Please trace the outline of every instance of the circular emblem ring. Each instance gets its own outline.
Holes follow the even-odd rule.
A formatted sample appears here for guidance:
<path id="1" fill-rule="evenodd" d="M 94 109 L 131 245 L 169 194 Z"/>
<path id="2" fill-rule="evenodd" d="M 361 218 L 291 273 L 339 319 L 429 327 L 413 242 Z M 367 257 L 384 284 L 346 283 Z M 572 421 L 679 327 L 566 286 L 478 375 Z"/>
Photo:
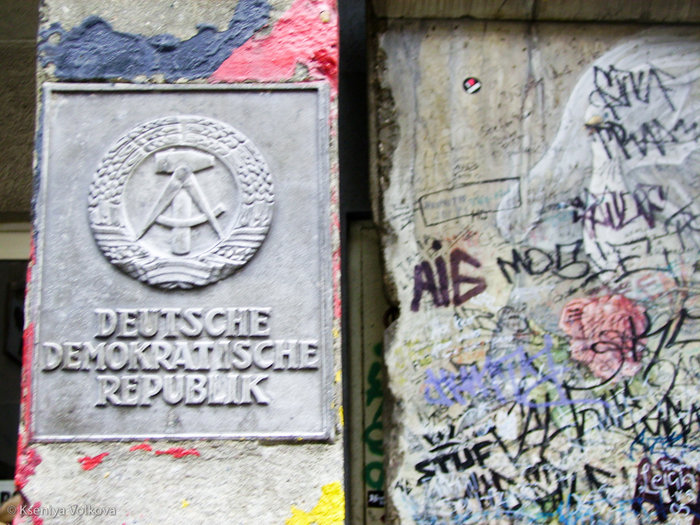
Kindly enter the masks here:
<path id="1" fill-rule="evenodd" d="M 265 238 L 271 222 L 274 203 L 273 185 L 267 164 L 254 144 L 240 132 L 222 122 L 198 116 L 174 116 L 151 121 L 134 128 L 115 143 L 100 163 L 91 185 L 88 205 L 89 221 L 97 244 L 107 259 L 129 275 L 150 285 L 168 289 L 204 286 L 229 276 L 251 259 Z"/>

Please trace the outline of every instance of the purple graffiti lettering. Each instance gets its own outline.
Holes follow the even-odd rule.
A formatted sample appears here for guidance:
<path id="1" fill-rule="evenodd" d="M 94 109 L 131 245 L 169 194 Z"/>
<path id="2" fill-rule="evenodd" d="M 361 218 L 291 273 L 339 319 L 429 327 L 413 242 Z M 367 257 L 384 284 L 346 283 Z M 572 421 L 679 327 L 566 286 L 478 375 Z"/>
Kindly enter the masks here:
<path id="1" fill-rule="evenodd" d="M 481 263 L 475 258 L 460 248 L 455 248 L 450 252 L 449 276 L 447 263 L 442 256 L 438 256 L 435 261 L 435 266 L 438 278 L 436 285 L 435 273 L 431 264 L 427 261 L 423 261 L 414 267 L 414 293 L 410 308 L 415 312 L 419 310 L 423 295 L 426 291 L 432 298 L 434 305 L 440 307 L 449 306 L 452 302 L 456 307 L 486 290 L 486 283 L 483 277 L 475 277 L 461 273 L 460 266 L 465 263 L 477 268 L 481 268 Z M 475 285 L 463 292 L 461 287 L 466 284 Z M 450 276 L 452 287 L 452 298 L 450 298 L 449 288 Z M 441 243 L 437 242 L 433 245 L 439 247 Z"/>
<path id="2" fill-rule="evenodd" d="M 655 227 L 657 214 L 664 209 L 667 191 L 664 187 L 657 185 L 638 184 L 634 191 L 616 191 L 607 189 L 601 193 L 593 193 L 586 190 L 583 198 L 577 197 L 571 201 L 574 223 L 581 222 L 586 229 L 594 236 L 596 235 L 596 227 L 601 226 L 618 231 L 638 220 L 643 220 L 650 229 Z"/>
<path id="3" fill-rule="evenodd" d="M 458 306 L 486 290 L 486 284 L 484 279 L 480 277 L 471 277 L 460 273 L 460 263 L 466 263 L 478 269 L 481 265 L 480 262 L 462 250 L 456 249 L 451 252 L 450 257 L 450 268 L 452 276 L 453 286 L 453 301 L 455 306 Z M 474 284 L 475 286 L 463 293 L 460 293 L 460 284 Z"/>
<path id="4" fill-rule="evenodd" d="M 601 399 L 571 399 L 562 382 L 566 368 L 555 363 L 551 352 L 552 342 L 550 335 L 545 335 L 545 344 L 543 349 L 534 355 L 529 355 L 520 345 L 513 353 L 494 359 L 488 357 L 480 371 L 475 365 L 461 365 L 456 374 L 443 369 L 436 375 L 430 368 L 426 372 L 426 379 L 424 389 L 424 398 L 429 404 L 447 406 L 451 406 L 455 404 L 466 405 L 470 397 L 493 396 L 500 402 L 514 401 L 519 405 L 536 408 L 577 404 L 605 404 Z M 543 400 L 531 399 L 532 391 L 543 385 L 549 390 L 554 389 L 558 395 L 558 399 L 551 400 L 547 397 Z M 545 361 L 540 370 L 535 362 L 541 359 Z"/>
<path id="5" fill-rule="evenodd" d="M 645 503 L 651 504 L 659 521 L 666 522 L 671 514 L 693 517 L 692 524 L 696 525 L 700 524 L 700 474 L 693 468 L 683 463 L 677 458 L 669 457 L 664 455 L 654 465 L 648 457 L 644 457 L 638 465 L 634 500 L 632 505 L 633 509 L 637 514 L 641 514 Z M 692 497 L 695 501 L 689 502 Z"/>

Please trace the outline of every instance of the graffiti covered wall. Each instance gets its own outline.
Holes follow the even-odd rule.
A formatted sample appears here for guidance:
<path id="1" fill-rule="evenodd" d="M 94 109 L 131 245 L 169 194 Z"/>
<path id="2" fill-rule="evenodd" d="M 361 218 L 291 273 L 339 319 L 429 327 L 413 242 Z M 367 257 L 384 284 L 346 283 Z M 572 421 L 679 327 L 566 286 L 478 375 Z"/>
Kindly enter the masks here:
<path id="1" fill-rule="evenodd" d="M 386 357 L 394 418 L 388 449 L 387 489 L 394 520 L 403 523 L 698 523 L 700 519 L 700 398 L 698 364 L 700 357 L 699 249 L 700 135 L 700 44 L 696 29 L 611 26 L 432 21 L 389 21 L 379 33 L 375 58 L 375 211 L 384 229 L 384 253 L 391 288 L 402 312 L 390 331 Z"/>

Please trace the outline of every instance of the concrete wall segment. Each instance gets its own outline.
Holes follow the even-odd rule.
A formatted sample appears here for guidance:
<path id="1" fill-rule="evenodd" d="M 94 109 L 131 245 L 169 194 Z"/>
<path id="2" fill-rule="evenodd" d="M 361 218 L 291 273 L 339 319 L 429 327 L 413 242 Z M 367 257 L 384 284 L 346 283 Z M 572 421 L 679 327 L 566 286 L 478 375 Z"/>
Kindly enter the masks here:
<path id="1" fill-rule="evenodd" d="M 236 4 L 236 8 L 226 28 L 220 32 L 216 26 L 196 23 L 197 33 L 187 38 L 180 38 L 170 32 L 165 31 L 149 36 L 134 32 L 117 31 L 108 20 L 94 14 L 86 17 L 76 26 L 67 29 L 59 22 L 54 21 L 41 27 L 39 31 L 39 57 L 43 66 L 52 65 L 53 77 L 62 80 L 127 80 L 155 78 L 162 78 L 167 81 L 208 77 L 231 52 L 250 38 L 269 21 L 270 5 L 266 0 L 244 0 Z M 150 18 L 148 13 L 140 19 Z"/>
<path id="2" fill-rule="evenodd" d="M 21 40 L 34 42 L 36 38 L 37 12 L 38 1 L 17 2 L 10 0 L 2 0 L 0 4 L 0 40 Z"/>
<path id="3" fill-rule="evenodd" d="M 337 88 L 338 50 L 337 44 L 338 34 L 338 21 L 337 14 L 330 3 L 324 0 L 297 0 L 267 35 L 251 40 L 233 53 L 211 77 L 216 81 L 244 81 L 248 80 L 267 81 L 279 78 L 300 79 L 328 78 L 335 92 Z"/>
<path id="4" fill-rule="evenodd" d="M 198 33 L 198 26 L 210 26 L 221 32 L 227 29 L 241 0 L 234 0 L 227 2 L 200 2 L 192 3 L 180 0 L 154 0 L 144 4 L 140 10 L 132 10 L 128 1 L 118 0 L 110 2 L 95 2 L 77 1 L 65 2 L 59 5 L 48 1 L 43 12 L 44 19 L 59 24 L 67 31 L 79 26 L 89 17 L 96 16 L 109 22 L 115 31 L 126 33 L 136 33 L 150 38 L 167 32 L 180 40 L 190 39 Z M 293 0 L 274 0 L 269 2 L 270 10 L 269 26 L 273 26 L 280 15 L 287 11 Z"/>
<path id="5" fill-rule="evenodd" d="M 398 18 L 469 18 L 481 20 L 545 21 L 598 22 L 604 21 L 632 23 L 636 22 L 645 23 L 657 22 L 662 23 L 693 23 L 700 21 L 700 11 L 696 2 L 686 0 L 638 2 L 633 0 L 614 2 L 608 2 L 593 0 L 532 0 L 525 1 L 509 0 L 498 2 L 487 0 L 373 0 L 374 11 L 377 17 Z"/>
<path id="6" fill-rule="evenodd" d="M 379 31 L 374 64 L 374 204 L 384 232 L 384 257 L 402 314 L 387 334 L 387 369 L 395 417 L 387 447 L 389 499 L 395 523 L 572 523 L 592 519 L 615 523 L 660 522 L 682 510 L 665 486 L 654 495 L 644 476 L 688 473 L 688 511 L 695 512 L 699 429 L 685 423 L 697 414 L 696 375 L 687 368 L 698 352 L 689 319 L 695 316 L 695 238 L 688 230 L 673 242 L 657 229 L 683 208 L 693 216 L 697 169 L 697 76 L 699 53 L 696 27 L 650 28 L 634 25 L 581 25 L 480 22 L 461 20 L 386 21 Z M 626 341 L 608 349 L 606 362 L 594 351 L 574 310 L 579 307 L 605 326 L 624 310 L 630 329 L 612 328 Z M 615 192 L 623 200 L 636 191 L 640 210 L 653 201 L 654 211 L 618 222 L 603 221 L 594 199 Z M 673 325 L 689 332 L 684 344 L 663 335 Z M 634 243 L 645 240 L 645 232 L 654 234 L 648 249 L 628 252 Z M 618 417 L 619 402 L 633 408 Z M 676 407 L 674 417 L 666 417 L 669 403 Z M 599 344 L 613 344 L 605 335 Z"/>
<path id="7" fill-rule="evenodd" d="M 0 165 L 0 217 L 4 216 L 6 220 L 27 220 L 31 190 L 31 153 L 33 142 L 34 102 L 34 71 L 35 43 L 15 40 L 0 42 L 0 66 L 4 72 L 4 88 L 0 94 L 1 122 L 5 131 L 0 138 L 0 146 L 3 151 L 3 159 Z"/>
<path id="8" fill-rule="evenodd" d="M 34 113 L 34 66 L 36 50 L 37 1 L 15 2 L 7 0 L 0 2 L 0 58 L 4 79 L 3 91 L 0 95 L 0 120 L 5 130 L 0 139 L 3 155 L 0 165 L 0 221 L 27 221 L 30 213 L 31 185 L 31 159 Z"/>
<path id="9" fill-rule="evenodd" d="M 17 479 L 30 511 L 16 521 L 20 523 L 116 523 L 172 523 L 184 521 L 196 523 L 304 523 L 307 518 L 330 524 L 342 523 L 344 514 L 342 421 L 341 381 L 334 381 L 330 402 L 337 437 L 330 441 L 292 443 L 251 440 L 72 443 L 31 443 L 29 412 L 24 410 Z M 313 13 L 320 25 L 311 28 L 297 27 L 312 42 L 305 48 L 286 49 L 285 60 L 299 51 L 299 63 L 308 65 L 308 73 L 275 70 L 263 79 L 269 82 L 321 80 L 333 88 L 337 82 L 337 16 L 334 2 L 243 0 L 236 2 L 90 2 L 46 0 L 41 10 L 39 80 L 114 80 L 138 82 L 235 82 L 249 79 L 224 74 L 212 79 L 211 74 L 238 48 L 246 44 L 249 50 L 264 49 L 267 36 L 274 36 L 276 24 L 294 7 Z M 336 263 L 338 259 L 336 100 L 331 100 L 329 110 L 326 165 L 331 181 L 329 240 Z M 340 376 L 339 264 L 335 263 L 331 280 L 334 306 L 333 310 L 331 376 Z M 39 305 L 30 280 L 26 345 L 31 351 L 33 331 Z M 29 406 L 32 393 L 28 376 L 24 384 L 24 408 Z M 275 49 L 268 49 L 266 57 L 274 57 Z M 83 512 L 77 517 L 66 513 Z"/>

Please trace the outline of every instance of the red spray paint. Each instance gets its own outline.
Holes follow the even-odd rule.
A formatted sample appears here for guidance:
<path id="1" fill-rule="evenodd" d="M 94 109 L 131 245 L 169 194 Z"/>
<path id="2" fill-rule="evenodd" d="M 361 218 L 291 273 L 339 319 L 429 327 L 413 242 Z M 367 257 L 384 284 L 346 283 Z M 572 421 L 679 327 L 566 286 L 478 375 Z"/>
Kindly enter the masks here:
<path id="1" fill-rule="evenodd" d="M 146 442 L 140 444 L 132 446 L 129 450 L 132 451 L 143 450 L 147 452 L 149 452 L 153 450 L 151 445 Z"/>
<path id="2" fill-rule="evenodd" d="M 157 455 L 171 455 L 176 458 L 179 459 L 185 456 L 193 455 L 199 457 L 200 455 L 199 451 L 193 448 L 189 449 L 185 449 L 181 447 L 175 447 L 165 450 L 156 450 L 155 453 Z"/>
<path id="3" fill-rule="evenodd" d="M 285 81 L 293 78 L 299 66 L 307 68 L 309 79 L 327 79 L 335 93 L 337 86 L 338 62 L 338 19 L 334 0 L 296 0 L 290 8 L 279 20 L 269 35 L 261 38 L 254 37 L 234 51 L 232 55 L 222 63 L 209 80 L 216 82 L 236 82 L 248 80 L 267 82 Z"/>
<path id="4" fill-rule="evenodd" d="M 87 456 L 77 459 L 83 469 L 87 471 L 91 470 L 98 466 L 109 453 L 105 452 L 93 457 Z"/>
<path id="5" fill-rule="evenodd" d="M 28 446 L 31 435 L 31 376 L 34 338 L 34 325 L 30 324 L 24 328 L 23 337 L 23 363 L 21 375 L 21 431 L 18 437 L 15 482 L 16 487 L 21 490 L 26 486 L 29 477 L 33 475 L 37 466 L 41 463 L 41 458 L 36 450 Z M 30 259 L 27 270 L 26 281 L 28 294 L 31 281 L 31 275 L 35 260 L 35 244 L 32 236 L 30 250 Z"/>

